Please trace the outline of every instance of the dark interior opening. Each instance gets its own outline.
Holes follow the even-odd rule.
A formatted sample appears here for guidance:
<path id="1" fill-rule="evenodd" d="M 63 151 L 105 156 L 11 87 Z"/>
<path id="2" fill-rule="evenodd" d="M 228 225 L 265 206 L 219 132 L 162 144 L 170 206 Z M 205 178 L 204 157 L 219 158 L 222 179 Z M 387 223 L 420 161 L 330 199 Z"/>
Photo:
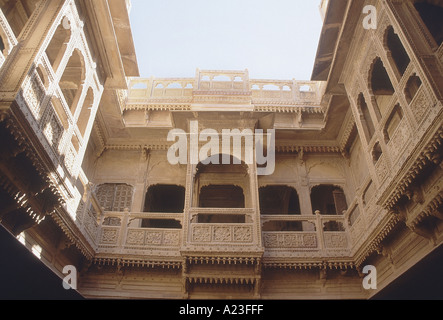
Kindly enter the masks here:
<path id="1" fill-rule="evenodd" d="M 391 82 L 388 74 L 385 68 L 381 59 L 377 58 L 373 66 L 371 77 L 371 87 L 374 95 L 391 95 L 395 92 Z"/>
<path id="2" fill-rule="evenodd" d="M 245 223 L 246 219 L 245 215 L 238 215 L 216 214 L 199 214 L 197 217 L 198 224 L 199 223 Z"/>
<path id="3" fill-rule="evenodd" d="M 171 185 L 157 185 L 149 187 L 149 188 L 146 194 L 145 201 L 144 212 L 171 213 L 182 213 L 184 210 L 185 188 L 181 186 Z"/>
<path id="4" fill-rule="evenodd" d="M 245 208 L 245 199 L 242 188 L 238 186 L 230 185 L 209 185 L 201 188 L 199 200 L 199 206 L 203 208 Z"/>
<path id="5" fill-rule="evenodd" d="M 295 189 L 287 186 L 267 186 L 259 188 L 259 194 L 260 208 L 261 214 L 267 215 L 278 214 L 284 215 L 288 214 L 293 215 L 297 215 L 301 214 L 299 199 L 298 195 Z"/>
<path id="6" fill-rule="evenodd" d="M 394 31 L 393 27 L 390 26 L 387 31 L 387 37 L 386 39 L 388 48 L 391 53 L 392 57 L 397 68 L 400 74 L 403 75 L 410 62 L 410 59 L 399 37 Z"/>
<path id="7" fill-rule="evenodd" d="M 400 105 L 397 104 L 394 108 L 386 123 L 384 131 L 385 131 L 386 142 L 390 141 L 403 118 L 403 112 L 400 106 Z"/>
<path id="8" fill-rule="evenodd" d="M 424 23 L 432 35 L 438 46 L 440 46 L 443 41 L 443 6 L 439 5 L 430 4 L 425 2 L 414 3 L 414 5 Z"/>
<path id="9" fill-rule="evenodd" d="M 179 221 L 172 219 L 144 219 L 142 222 L 142 228 L 155 228 L 176 229 L 181 229 L 182 227 L 181 223 Z"/>
<path id="10" fill-rule="evenodd" d="M 303 230 L 302 222 L 300 221 L 268 221 L 263 224 L 262 231 L 274 232 L 277 231 L 298 232 Z"/>
<path id="11" fill-rule="evenodd" d="M 372 157 L 373 157 L 374 164 L 379 160 L 383 152 L 382 151 L 380 144 L 377 142 L 374 146 L 372 153 Z"/>
<path id="12" fill-rule="evenodd" d="M 4 53 L 3 52 L 5 49 L 5 45 L 2 37 L 0 35 L 0 52 Z"/>
<path id="13" fill-rule="evenodd" d="M 362 119 L 362 125 L 366 128 L 367 132 L 367 139 L 369 142 L 374 134 L 375 130 L 374 124 L 364 97 L 363 93 L 359 93 L 361 94 L 358 96 L 358 100 L 357 102 L 364 119 Z"/>
<path id="14" fill-rule="evenodd" d="M 394 89 L 388 74 L 383 64 L 382 60 L 378 57 L 374 62 L 370 78 L 370 83 L 372 91 L 376 101 L 376 106 L 381 115 L 382 115 L 388 110 L 391 97 L 394 93 Z"/>
<path id="15" fill-rule="evenodd" d="M 345 231 L 345 229 L 342 223 L 337 221 L 328 221 L 323 223 L 323 231 L 331 231 L 335 232 L 339 231 L 340 232 Z"/>
<path id="16" fill-rule="evenodd" d="M 405 96 L 409 104 L 410 103 L 411 103 L 418 91 L 422 84 L 421 80 L 418 76 L 414 74 L 409 78 L 405 88 Z"/>
<path id="17" fill-rule="evenodd" d="M 342 189 L 338 187 L 330 185 L 320 185 L 312 188 L 311 195 L 311 200 L 313 212 L 320 211 L 320 214 L 329 215 L 342 215 L 343 211 L 347 211 L 347 204 L 346 199 L 344 193 Z"/>
<path id="18" fill-rule="evenodd" d="M 197 166 L 197 170 L 198 174 L 210 173 L 214 174 L 218 174 L 233 173 L 243 174 L 247 173 L 247 165 L 242 161 L 232 155 L 218 154 L 219 155 L 214 155 L 210 158 L 217 163 L 211 163 L 205 164 L 201 161 Z"/>

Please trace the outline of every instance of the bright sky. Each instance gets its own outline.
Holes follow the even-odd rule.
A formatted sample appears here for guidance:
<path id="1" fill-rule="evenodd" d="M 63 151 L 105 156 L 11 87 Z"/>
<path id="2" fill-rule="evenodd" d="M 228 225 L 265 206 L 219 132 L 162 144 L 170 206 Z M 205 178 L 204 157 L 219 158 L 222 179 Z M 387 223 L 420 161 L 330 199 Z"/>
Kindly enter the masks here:
<path id="1" fill-rule="evenodd" d="M 319 7 L 321 0 L 132 0 L 131 23 L 141 77 L 194 77 L 197 68 L 204 70 L 249 70 L 250 77 L 256 79 L 285 79 L 310 80 L 322 25 Z"/>

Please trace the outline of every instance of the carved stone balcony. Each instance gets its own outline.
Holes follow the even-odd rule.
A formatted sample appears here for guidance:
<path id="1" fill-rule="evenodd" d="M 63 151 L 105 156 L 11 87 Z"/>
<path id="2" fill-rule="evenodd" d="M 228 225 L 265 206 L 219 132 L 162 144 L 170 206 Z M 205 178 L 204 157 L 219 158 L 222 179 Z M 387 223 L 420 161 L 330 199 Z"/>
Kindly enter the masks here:
<path id="1" fill-rule="evenodd" d="M 174 257 L 180 256 L 180 248 L 182 244 L 182 230 L 173 228 L 147 228 L 139 227 L 141 221 L 147 219 L 168 219 L 182 221 L 184 214 L 146 213 L 114 212 L 105 212 L 100 224 L 100 227 L 97 236 L 98 254 L 129 255 L 158 256 L 158 255 Z"/>
<path id="2" fill-rule="evenodd" d="M 290 231 L 285 230 L 273 231 L 262 231 L 263 237 L 263 244 L 265 248 L 265 258 L 277 258 L 281 257 L 290 258 L 311 258 L 334 257 L 350 257 L 350 242 L 345 227 L 345 217 L 341 216 L 323 215 L 318 214 L 311 216 L 264 215 L 261 218 L 262 228 L 268 223 L 276 222 L 283 223 L 297 223 L 299 228 L 295 231 L 293 227 Z"/>
<path id="3" fill-rule="evenodd" d="M 163 257 L 179 259 L 182 255 L 191 256 L 205 252 L 212 252 L 239 255 L 250 252 L 260 253 L 264 251 L 264 258 L 272 260 L 281 258 L 320 259 L 325 257 L 342 258 L 349 258 L 351 246 L 348 234 L 345 230 L 345 216 L 314 215 L 308 216 L 265 215 L 260 218 L 262 227 L 269 222 L 297 222 L 302 226 L 299 231 L 271 231 L 263 229 L 258 230 L 258 222 L 253 220 L 255 210 L 249 209 L 192 208 L 190 212 L 192 217 L 189 224 L 184 223 L 185 214 L 167 213 L 104 212 L 98 224 L 90 213 L 84 215 L 81 220 L 90 226 L 83 228 L 90 238 L 94 238 L 91 234 L 96 232 L 97 256 L 118 256 L 127 258 L 131 256 L 144 257 L 145 259 Z M 140 221 L 147 220 L 174 220 L 182 224 L 184 228 L 158 227 L 140 227 Z M 206 223 L 201 216 L 222 217 L 244 217 L 244 222 L 232 223 L 228 219 L 224 222 Z"/>
<path id="4" fill-rule="evenodd" d="M 128 100 L 124 110 L 190 110 L 197 111 L 203 108 L 220 108 L 225 111 L 234 108 L 255 111 L 262 111 L 268 108 L 305 108 L 320 107 L 324 89 L 324 82 L 285 80 L 251 80 L 247 71 L 218 71 L 214 70 L 202 71 L 198 70 L 195 78 L 181 78 L 159 79 L 154 78 L 146 79 L 132 79 L 129 84 Z"/>

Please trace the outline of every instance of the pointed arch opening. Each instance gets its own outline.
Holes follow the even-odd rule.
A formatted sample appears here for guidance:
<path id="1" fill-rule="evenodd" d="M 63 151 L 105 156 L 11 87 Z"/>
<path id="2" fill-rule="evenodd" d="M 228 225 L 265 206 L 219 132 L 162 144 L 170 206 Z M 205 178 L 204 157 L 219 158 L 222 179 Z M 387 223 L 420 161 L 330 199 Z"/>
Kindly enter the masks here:
<path id="1" fill-rule="evenodd" d="M 210 163 L 206 165 L 204 160 L 197 165 L 197 173 L 195 177 L 196 202 L 196 206 L 207 208 L 245 208 L 250 202 L 247 196 L 246 197 L 249 184 L 248 173 L 248 167 L 244 162 L 230 155 L 217 154 L 219 159 L 218 164 Z M 230 157 L 229 164 L 222 164 L 227 162 L 222 160 L 228 156 Z M 210 158 L 214 159 L 214 155 Z"/>
<path id="2" fill-rule="evenodd" d="M 60 80 L 59 85 L 64 97 L 67 104 L 73 116 L 76 110 L 81 93 L 83 85 L 85 78 L 85 72 L 84 60 L 83 56 L 80 51 L 76 49 L 73 53 L 68 62 L 66 67 Z"/>
<path id="3" fill-rule="evenodd" d="M 5 57 L 5 51 L 6 47 L 5 43 L 1 34 L 0 35 L 0 51 Z"/>
<path id="4" fill-rule="evenodd" d="M 415 74 L 413 74 L 408 80 L 404 91 L 405 97 L 408 103 L 410 104 L 416 95 L 418 91 L 422 84 L 422 82 L 420 78 Z"/>
<path id="5" fill-rule="evenodd" d="M 346 198 L 343 189 L 337 186 L 324 184 L 326 185 L 322 185 L 314 186 L 311 191 L 311 199 L 312 209 L 314 213 L 318 212 L 323 215 L 342 215 L 348 208 Z"/>
<path id="6" fill-rule="evenodd" d="M 207 186 L 203 186 L 200 191 L 199 198 L 199 203 L 201 208 L 245 208 L 245 196 L 242 188 L 233 184 L 226 184 L 220 185 L 216 184 L 212 184 Z"/>
<path id="7" fill-rule="evenodd" d="M 391 98 L 395 91 L 389 76 L 380 57 L 377 57 L 374 61 L 370 72 L 369 81 L 369 85 L 376 102 L 376 106 L 381 115 L 382 115 L 389 109 L 389 105 Z"/>
<path id="8" fill-rule="evenodd" d="M 383 153 L 381 146 L 379 142 L 377 142 L 374 146 L 372 150 L 372 154 L 373 162 L 375 165 L 381 157 Z"/>
<path id="9" fill-rule="evenodd" d="M 67 17 L 64 17 L 59 25 L 56 30 L 45 52 L 55 74 L 57 72 L 58 68 L 63 57 L 65 53 L 69 42 L 71 37 L 71 32 L 70 25 L 67 21 Z"/>
<path id="10" fill-rule="evenodd" d="M 173 185 L 158 184 L 149 187 L 146 193 L 145 200 L 144 208 L 144 212 L 165 213 L 183 213 L 184 209 L 185 195 L 185 189 L 183 186 Z"/>
<path id="11" fill-rule="evenodd" d="M 364 96 L 363 93 L 360 93 L 357 100 L 357 105 L 359 109 L 361 122 L 367 142 L 368 143 L 372 138 L 375 132 L 375 127 L 367 104 Z"/>
<path id="12" fill-rule="evenodd" d="M 144 212 L 157 213 L 174 213 L 178 214 L 183 213 L 184 209 L 185 195 L 185 187 L 177 185 L 157 184 L 149 187 L 146 193 L 144 207 Z M 160 228 L 171 229 L 181 229 L 182 227 L 180 220 L 169 218 L 161 218 L 153 216 L 145 219 L 141 219 L 141 228 L 152 228 L 156 229 Z"/>
<path id="13" fill-rule="evenodd" d="M 299 215 L 301 214 L 299 197 L 297 191 L 293 188 L 288 186 L 272 185 L 259 188 L 259 196 L 260 210 L 261 214 L 266 215 Z"/>
<path id="14" fill-rule="evenodd" d="M 395 32 L 393 27 L 389 26 L 385 33 L 385 46 L 388 52 L 388 56 L 391 58 L 393 63 L 400 75 L 403 76 L 411 60 L 399 37 Z"/>
<path id="15" fill-rule="evenodd" d="M 77 124 L 79 130 L 82 137 L 84 138 L 88 125 L 90 121 L 92 111 L 94 104 L 94 93 L 93 88 L 89 87 L 78 119 Z"/>
<path id="16" fill-rule="evenodd" d="M 403 111 L 399 104 L 397 104 L 394 108 L 389 117 L 384 127 L 384 131 L 385 141 L 387 144 L 392 138 L 400 124 L 403 118 Z"/>

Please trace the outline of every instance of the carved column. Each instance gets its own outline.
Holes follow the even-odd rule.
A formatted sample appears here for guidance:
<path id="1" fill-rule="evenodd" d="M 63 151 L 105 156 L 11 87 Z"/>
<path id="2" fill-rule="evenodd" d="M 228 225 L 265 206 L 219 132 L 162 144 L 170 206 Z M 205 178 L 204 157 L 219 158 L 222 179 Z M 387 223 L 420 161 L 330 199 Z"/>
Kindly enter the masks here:
<path id="1" fill-rule="evenodd" d="M 194 188 L 193 187 L 195 175 L 195 166 L 188 161 L 187 167 L 186 180 L 185 196 L 184 211 L 183 230 L 183 234 L 182 238 L 183 240 L 182 246 L 186 246 L 190 238 L 190 234 L 191 230 L 190 225 L 191 221 L 190 210 L 192 206 Z M 189 161 L 189 154 L 188 159 Z"/>
<path id="2" fill-rule="evenodd" d="M 251 204 L 253 209 L 253 217 L 252 217 L 254 225 L 257 230 L 256 235 L 257 233 L 257 238 L 254 242 L 256 243 L 258 247 L 262 247 L 261 226 L 261 221 L 259 201 L 258 181 L 257 174 L 256 166 L 255 157 L 253 163 L 248 165 L 249 184 L 251 200 Z"/>

